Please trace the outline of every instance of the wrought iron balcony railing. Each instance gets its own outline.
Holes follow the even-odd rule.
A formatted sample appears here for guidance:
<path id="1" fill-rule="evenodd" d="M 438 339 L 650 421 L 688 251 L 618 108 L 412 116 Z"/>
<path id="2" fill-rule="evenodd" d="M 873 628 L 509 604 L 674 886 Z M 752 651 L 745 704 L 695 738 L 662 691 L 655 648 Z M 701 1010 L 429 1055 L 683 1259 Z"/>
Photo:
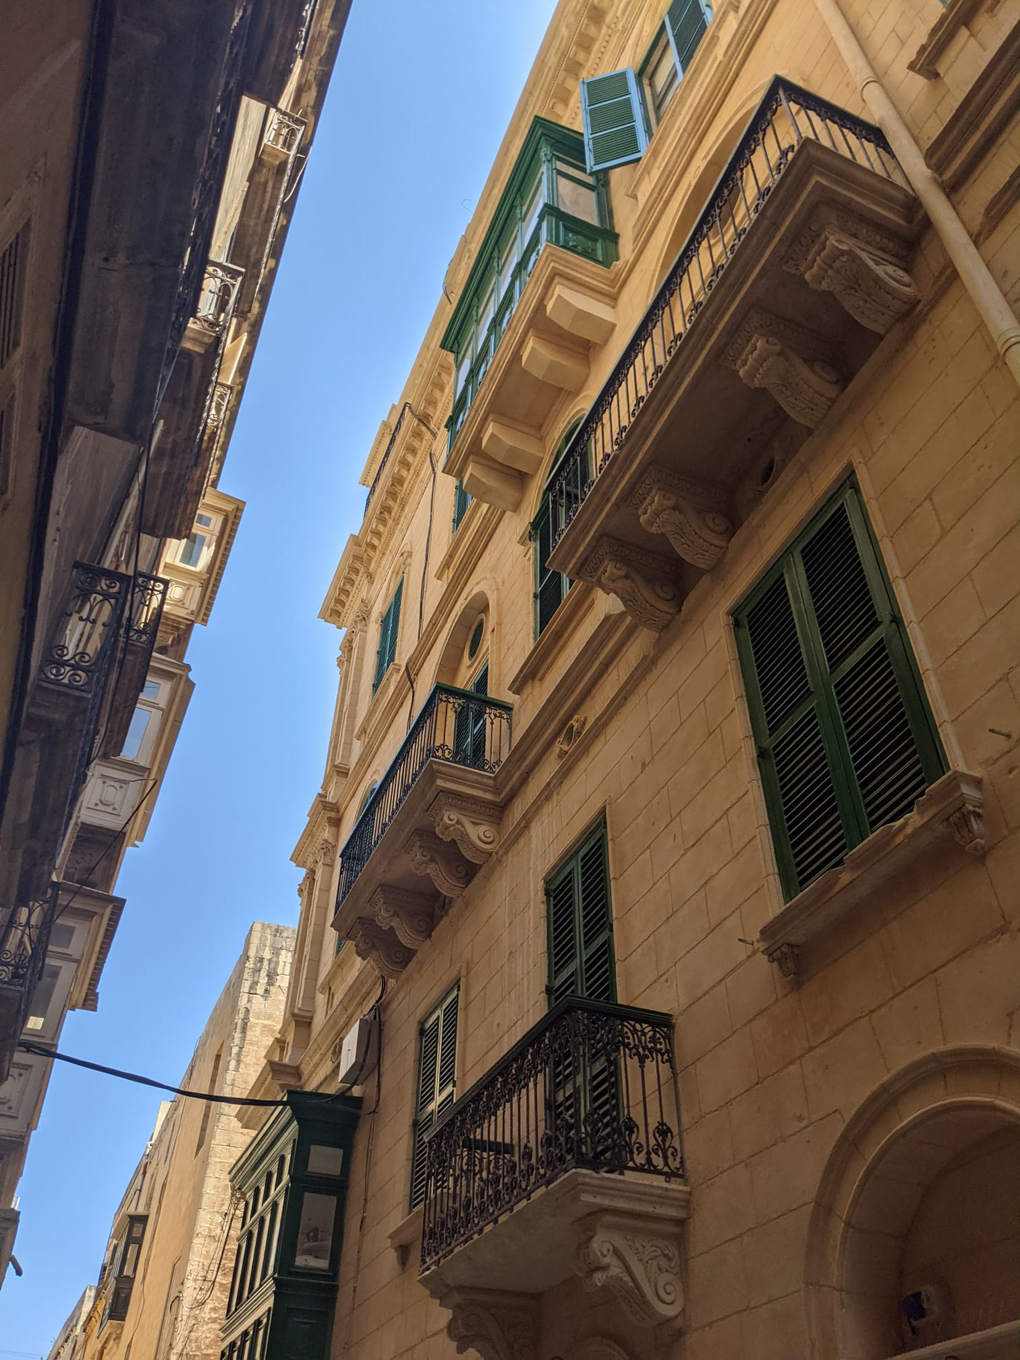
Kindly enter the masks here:
<path id="1" fill-rule="evenodd" d="M 502 763 L 510 747 L 512 707 L 507 703 L 444 685 L 436 685 L 416 718 L 393 762 L 365 807 L 341 852 L 337 907 L 342 904 L 387 829 L 430 760 L 439 760 L 494 774 Z"/>
<path id="2" fill-rule="evenodd" d="M 23 992 L 27 1003 L 39 979 L 48 944 L 51 927 L 56 914 L 57 896 L 57 885 L 53 884 L 44 899 L 25 904 L 16 904 L 0 924 L 0 985 L 10 986 Z"/>
<path id="3" fill-rule="evenodd" d="M 783 78 L 775 77 L 673 266 L 620 359 L 573 438 L 551 491 L 554 514 L 554 544 L 559 540 L 602 471 L 623 448 L 636 417 L 669 363 L 697 324 L 698 316 L 782 175 L 804 142 L 813 141 L 886 179 L 905 186 L 905 178 L 880 129 Z"/>
<path id="4" fill-rule="evenodd" d="M 50 644 L 42 659 L 39 678 L 41 682 L 91 695 L 102 689 L 132 588 L 132 578 L 122 573 L 78 561 L 74 567 L 65 607 Z"/>
<path id="5" fill-rule="evenodd" d="M 684 1177 L 671 1016 L 665 1014 L 567 997 L 528 1032 L 493 1068 L 447 1111 L 427 1137 L 427 1162 L 421 1261 L 422 1271 L 433 1267 L 488 1226 L 575 1167 L 609 1173 L 638 1172 L 671 1181 Z"/>
<path id="6" fill-rule="evenodd" d="M 147 647 L 150 654 L 155 641 L 169 584 L 166 578 L 139 572 L 134 576 L 131 605 L 127 633 L 128 641 Z"/>

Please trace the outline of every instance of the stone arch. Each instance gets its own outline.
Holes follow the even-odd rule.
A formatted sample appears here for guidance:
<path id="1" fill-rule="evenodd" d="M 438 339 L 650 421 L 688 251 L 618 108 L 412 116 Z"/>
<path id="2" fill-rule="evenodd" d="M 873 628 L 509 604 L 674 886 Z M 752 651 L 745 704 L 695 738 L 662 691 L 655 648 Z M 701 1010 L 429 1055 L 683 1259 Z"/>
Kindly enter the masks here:
<path id="1" fill-rule="evenodd" d="M 584 418 L 590 408 L 590 401 L 583 401 L 573 407 L 565 418 L 557 422 L 555 429 L 555 439 L 545 458 L 538 475 L 532 479 L 525 532 L 528 530 L 539 510 L 549 478 L 556 462 L 561 453 L 565 438 Z"/>
<path id="2" fill-rule="evenodd" d="M 690 188 L 684 195 L 674 225 L 661 254 L 656 275 L 656 287 L 663 281 L 685 244 L 699 216 L 712 193 L 753 113 L 762 98 L 768 82 L 761 82 L 740 104 L 696 170 L 696 176 Z"/>
<path id="3" fill-rule="evenodd" d="M 435 682 L 466 688 L 486 656 L 491 654 L 493 620 L 488 591 L 482 586 L 475 586 L 460 606 L 441 653 Z M 482 641 L 473 656 L 468 655 L 470 640 L 478 622 L 482 622 Z"/>
<path id="4" fill-rule="evenodd" d="M 1020 1312 L 1020 1287 L 991 1285 L 987 1306 L 978 1306 L 973 1297 L 954 1297 L 955 1261 L 961 1249 L 947 1234 L 941 1259 L 951 1265 L 922 1279 L 940 1251 L 925 1250 L 921 1236 L 951 1231 L 937 1220 L 949 1184 L 967 1165 L 989 1175 L 1003 1146 L 1020 1148 L 1020 1053 L 1009 1049 L 976 1045 L 936 1051 L 914 1061 L 886 1080 L 864 1103 L 839 1136 L 823 1173 L 809 1227 L 805 1274 L 813 1355 L 830 1360 L 881 1360 L 1013 1320 Z M 935 1316 L 921 1322 L 912 1338 L 900 1308 L 900 1299 L 931 1284 Z M 985 1185 L 972 1204 L 971 1239 L 979 1242 L 993 1230 L 995 1184 Z"/>

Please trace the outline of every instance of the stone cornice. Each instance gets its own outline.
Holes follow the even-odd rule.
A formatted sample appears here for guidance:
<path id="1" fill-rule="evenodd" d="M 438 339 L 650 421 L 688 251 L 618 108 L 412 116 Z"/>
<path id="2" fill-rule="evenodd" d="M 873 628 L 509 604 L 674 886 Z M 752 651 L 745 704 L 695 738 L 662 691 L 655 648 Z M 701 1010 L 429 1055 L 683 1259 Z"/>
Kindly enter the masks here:
<path id="1" fill-rule="evenodd" d="M 989 59 L 981 73 L 925 150 L 925 160 L 948 192 L 956 191 L 1000 141 L 1007 125 L 1015 117 L 1020 99 L 1020 23 L 1017 23 Z M 950 14 L 948 7 L 939 22 L 943 22 Z"/>
<path id="2" fill-rule="evenodd" d="M 321 843 L 327 839 L 334 841 L 339 823 L 340 809 L 336 804 L 328 800 L 321 790 L 316 795 L 307 815 L 306 826 L 299 838 L 291 857 L 292 861 L 300 867 L 306 869 L 313 867 L 320 850 Z"/>

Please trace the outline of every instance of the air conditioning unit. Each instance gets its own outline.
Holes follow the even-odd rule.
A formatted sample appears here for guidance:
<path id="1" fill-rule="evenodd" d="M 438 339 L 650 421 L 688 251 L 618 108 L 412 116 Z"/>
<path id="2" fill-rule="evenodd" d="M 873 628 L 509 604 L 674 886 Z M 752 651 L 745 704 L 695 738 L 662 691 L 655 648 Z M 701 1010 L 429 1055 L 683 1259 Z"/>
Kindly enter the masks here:
<path id="1" fill-rule="evenodd" d="M 377 1022 L 372 1015 L 360 1018 L 344 1037 L 340 1051 L 337 1076 L 341 1088 L 361 1086 L 374 1069 L 378 1054 Z"/>

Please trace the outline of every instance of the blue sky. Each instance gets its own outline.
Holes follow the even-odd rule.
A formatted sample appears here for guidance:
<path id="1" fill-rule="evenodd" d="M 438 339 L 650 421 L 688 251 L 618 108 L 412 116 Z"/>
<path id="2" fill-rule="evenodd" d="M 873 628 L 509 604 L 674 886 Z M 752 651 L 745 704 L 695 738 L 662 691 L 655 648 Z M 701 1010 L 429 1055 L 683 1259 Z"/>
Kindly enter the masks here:
<path id="1" fill-rule="evenodd" d="M 196 690 L 143 847 L 129 851 L 116 889 L 128 902 L 101 981 L 99 1013 L 69 1015 L 60 1045 L 66 1053 L 177 1082 L 254 918 L 296 924 L 299 872 L 289 859 L 321 777 L 335 693 L 339 633 L 316 617 L 343 545 L 360 524 L 365 493 L 356 483 L 380 421 L 398 397 L 441 290 L 444 273 L 485 179 L 554 7 L 554 0 L 427 0 L 355 0 L 220 485 L 248 503 L 208 628 L 195 630 L 188 655 Z M 22 1219 L 15 1250 L 25 1275 L 9 1273 L 0 1297 L 0 1358 L 44 1356 L 78 1295 L 97 1276 L 113 1212 L 153 1125 L 160 1095 L 102 1075 L 56 1066 L 20 1188 Z"/>

